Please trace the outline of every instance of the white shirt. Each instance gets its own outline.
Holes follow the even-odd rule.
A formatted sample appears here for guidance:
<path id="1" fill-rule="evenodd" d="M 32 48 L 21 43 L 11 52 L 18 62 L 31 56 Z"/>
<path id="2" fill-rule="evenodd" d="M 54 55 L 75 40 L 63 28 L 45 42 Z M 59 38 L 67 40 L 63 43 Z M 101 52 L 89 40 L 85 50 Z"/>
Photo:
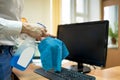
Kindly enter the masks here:
<path id="1" fill-rule="evenodd" d="M 22 22 L 19 21 L 21 17 L 21 13 L 23 4 L 23 1 L 21 0 L 0 0 L 0 45 L 13 45 L 17 44 L 15 43 L 15 39 L 16 39 L 18 35 L 19 37 L 22 27 Z"/>

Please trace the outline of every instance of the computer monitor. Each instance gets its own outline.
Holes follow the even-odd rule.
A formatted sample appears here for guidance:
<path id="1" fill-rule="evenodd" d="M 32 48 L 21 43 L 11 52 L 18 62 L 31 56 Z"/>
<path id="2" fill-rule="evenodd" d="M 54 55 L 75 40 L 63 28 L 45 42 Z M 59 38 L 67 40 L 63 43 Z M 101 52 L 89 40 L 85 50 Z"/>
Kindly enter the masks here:
<path id="1" fill-rule="evenodd" d="M 100 66 L 105 67 L 106 63 L 107 51 L 108 35 L 108 29 L 109 21 L 105 20 L 101 20 L 103 21 L 95 21 L 80 23 L 76 23 L 68 24 L 58 25 L 57 38 L 61 40 L 65 43 L 67 48 L 68 48 L 69 52 L 70 53 L 66 59 L 77 62 L 78 64 L 78 71 L 85 73 L 86 72 L 90 72 L 90 68 L 83 66 L 83 63 L 91 65 Z"/>

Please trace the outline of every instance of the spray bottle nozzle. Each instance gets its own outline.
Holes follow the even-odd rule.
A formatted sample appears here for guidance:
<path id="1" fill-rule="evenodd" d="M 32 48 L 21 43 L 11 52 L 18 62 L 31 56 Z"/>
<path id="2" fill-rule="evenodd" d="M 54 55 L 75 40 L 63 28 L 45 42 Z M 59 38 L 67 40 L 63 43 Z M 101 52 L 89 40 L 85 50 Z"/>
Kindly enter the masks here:
<path id="1" fill-rule="evenodd" d="M 46 26 L 39 22 L 36 24 L 38 24 L 44 28 L 46 28 Z"/>

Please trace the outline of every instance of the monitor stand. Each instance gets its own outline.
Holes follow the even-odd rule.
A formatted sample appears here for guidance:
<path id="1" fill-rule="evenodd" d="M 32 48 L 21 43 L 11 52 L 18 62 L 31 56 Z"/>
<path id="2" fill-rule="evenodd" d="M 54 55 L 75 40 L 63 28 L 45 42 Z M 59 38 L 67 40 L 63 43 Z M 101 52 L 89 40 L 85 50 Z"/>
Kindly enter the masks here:
<path id="1" fill-rule="evenodd" d="M 92 70 L 87 66 L 84 66 L 83 63 L 78 62 L 78 63 L 79 64 L 70 66 L 70 69 L 76 71 L 83 73 L 88 73 Z"/>

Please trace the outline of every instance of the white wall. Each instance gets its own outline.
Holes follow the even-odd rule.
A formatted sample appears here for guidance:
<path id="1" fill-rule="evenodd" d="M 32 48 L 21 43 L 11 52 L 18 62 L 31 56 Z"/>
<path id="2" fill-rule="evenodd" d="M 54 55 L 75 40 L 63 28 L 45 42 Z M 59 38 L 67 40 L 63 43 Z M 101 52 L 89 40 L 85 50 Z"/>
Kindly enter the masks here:
<path id="1" fill-rule="evenodd" d="M 40 22 L 45 25 L 47 26 L 49 32 L 50 28 L 49 30 L 50 26 L 50 0 L 24 0 L 24 8 L 22 16 L 27 18 L 28 22 L 30 22 L 35 23 Z"/>

